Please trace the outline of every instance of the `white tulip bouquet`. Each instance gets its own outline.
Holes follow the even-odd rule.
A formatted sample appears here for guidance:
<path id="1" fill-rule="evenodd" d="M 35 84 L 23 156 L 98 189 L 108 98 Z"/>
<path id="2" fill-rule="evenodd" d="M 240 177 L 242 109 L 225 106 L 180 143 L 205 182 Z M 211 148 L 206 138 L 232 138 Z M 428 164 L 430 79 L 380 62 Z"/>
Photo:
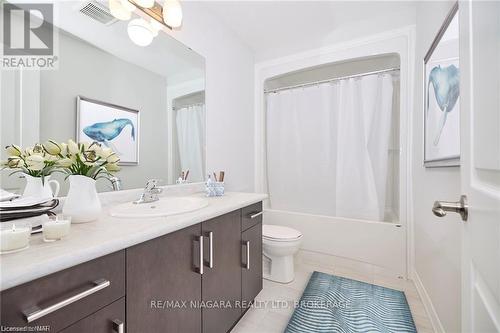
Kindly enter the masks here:
<path id="1" fill-rule="evenodd" d="M 58 156 L 51 154 L 45 149 L 43 145 L 37 144 L 32 147 L 29 147 L 23 150 L 18 145 L 11 145 L 6 147 L 6 150 L 9 156 L 7 160 L 2 163 L 3 169 L 12 169 L 16 170 L 9 175 L 12 175 L 18 173 L 23 173 L 35 177 L 41 177 L 43 183 L 44 179 L 58 169 Z"/>
<path id="2" fill-rule="evenodd" d="M 70 139 L 67 144 L 62 144 L 59 146 L 61 159 L 57 163 L 62 167 L 62 171 L 69 175 L 80 175 L 89 177 L 94 179 L 105 178 L 109 178 L 113 172 L 119 171 L 120 167 L 118 166 L 119 158 L 117 154 L 112 151 L 112 149 L 105 147 L 103 148 L 98 142 L 86 143 L 77 143 Z"/>
<path id="3" fill-rule="evenodd" d="M 13 145 L 7 146 L 6 150 L 9 156 L 7 160 L 2 163 L 3 169 L 12 169 L 17 170 L 10 174 L 24 173 L 34 177 L 41 177 L 43 182 L 44 178 L 55 172 L 62 172 L 68 175 L 81 175 L 95 179 L 104 178 L 108 178 L 112 173 L 121 170 L 118 165 L 119 157 L 109 148 L 103 148 L 98 142 L 86 143 L 77 143 L 70 139 L 67 143 L 58 143 L 53 140 L 48 140 L 47 142 L 30 147 L 23 150 L 19 146 Z"/>

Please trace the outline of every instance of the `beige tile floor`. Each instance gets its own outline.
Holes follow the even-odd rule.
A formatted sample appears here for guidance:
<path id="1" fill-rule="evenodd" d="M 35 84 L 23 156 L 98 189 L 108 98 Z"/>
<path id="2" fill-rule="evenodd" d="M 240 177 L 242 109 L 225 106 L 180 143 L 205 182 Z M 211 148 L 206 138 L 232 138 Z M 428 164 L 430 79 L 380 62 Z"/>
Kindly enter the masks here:
<path id="1" fill-rule="evenodd" d="M 310 252 L 300 251 L 296 259 L 296 273 L 295 280 L 287 285 L 264 280 L 263 289 L 256 299 L 256 307 L 249 310 L 231 332 L 236 333 L 279 333 L 283 332 L 293 312 L 293 302 L 298 301 L 313 271 L 318 271 L 354 279 L 365 282 L 404 291 L 410 307 L 415 324 L 419 333 L 428 333 L 433 332 L 432 326 L 428 318 L 422 302 L 419 297 L 413 282 L 390 276 L 387 272 L 382 272 L 373 266 L 336 257 L 326 256 Z"/>

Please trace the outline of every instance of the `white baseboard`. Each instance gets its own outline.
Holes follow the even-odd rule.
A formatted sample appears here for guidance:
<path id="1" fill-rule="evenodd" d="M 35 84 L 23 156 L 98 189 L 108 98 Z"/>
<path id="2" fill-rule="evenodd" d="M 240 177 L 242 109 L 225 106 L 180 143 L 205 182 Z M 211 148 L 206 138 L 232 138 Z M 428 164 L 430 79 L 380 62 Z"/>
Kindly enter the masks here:
<path id="1" fill-rule="evenodd" d="M 434 332 L 439 333 L 445 333 L 445 331 L 435 309 L 429 296 L 417 272 L 414 269 L 412 273 L 412 278 L 426 311 L 429 318 L 433 327 Z"/>

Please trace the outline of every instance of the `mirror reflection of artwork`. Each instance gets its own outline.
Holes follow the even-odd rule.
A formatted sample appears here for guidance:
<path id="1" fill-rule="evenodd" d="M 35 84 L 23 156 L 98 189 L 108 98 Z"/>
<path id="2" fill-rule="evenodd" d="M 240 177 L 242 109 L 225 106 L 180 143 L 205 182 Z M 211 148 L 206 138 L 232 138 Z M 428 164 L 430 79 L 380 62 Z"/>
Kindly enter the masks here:
<path id="1" fill-rule="evenodd" d="M 98 141 L 102 146 L 110 148 L 118 154 L 120 158 L 120 164 L 138 164 L 138 111 L 81 97 L 78 97 L 78 108 L 77 141 Z"/>
<path id="2" fill-rule="evenodd" d="M 131 42 L 127 34 L 128 21 L 116 20 L 109 24 L 103 24 L 81 10 L 75 10 L 75 1 L 57 1 L 58 17 L 65 18 L 55 23 L 57 28 L 58 69 L 40 71 L 15 69 L 1 72 L 0 77 L 2 90 L 0 94 L 2 125 L 0 132 L 0 142 L 29 145 L 50 140 L 66 142 L 70 139 L 84 141 L 96 140 L 108 145 L 121 154 L 122 168 L 118 174 L 123 190 L 143 188 L 149 178 L 163 179 L 162 185 L 175 185 L 181 173 L 190 170 L 187 182 L 203 182 L 206 176 L 205 131 L 191 135 L 191 122 L 181 129 L 186 140 L 179 146 L 175 111 L 187 104 L 204 103 L 204 99 L 177 101 L 181 97 L 205 90 L 205 58 L 166 33 L 160 31 L 148 48 L 138 46 Z M 0 174 L 0 181 L 5 189 L 11 192 L 22 192 L 26 181 L 9 175 L 8 169 Z M 51 177 L 61 183 L 60 196 L 66 196 L 70 187 L 63 174 L 56 173 Z M 113 190 L 107 181 L 101 180 L 97 182 L 98 192 L 104 192 Z M 80 108 L 80 122 L 76 120 L 75 100 L 78 95 L 83 96 Z M 12 20 L 14 31 L 23 31 L 24 20 Z M 5 149 L 0 149 L 2 161 L 7 158 Z M 189 162 L 184 156 L 197 158 L 195 163 Z M 90 1 L 95 4 L 107 1 Z M 116 107 L 107 103 L 115 104 L 124 107 Z M 205 115 L 200 121 L 205 123 Z M 208 111 L 204 108 L 203 115 Z M 136 13 L 130 13 L 136 18 Z"/>
<path id="3" fill-rule="evenodd" d="M 442 166 L 459 166 L 460 150 L 460 97 L 459 41 L 458 4 L 452 10 L 431 47 L 425 58 L 424 114 L 425 128 L 425 149 L 424 164 L 429 167 Z"/>

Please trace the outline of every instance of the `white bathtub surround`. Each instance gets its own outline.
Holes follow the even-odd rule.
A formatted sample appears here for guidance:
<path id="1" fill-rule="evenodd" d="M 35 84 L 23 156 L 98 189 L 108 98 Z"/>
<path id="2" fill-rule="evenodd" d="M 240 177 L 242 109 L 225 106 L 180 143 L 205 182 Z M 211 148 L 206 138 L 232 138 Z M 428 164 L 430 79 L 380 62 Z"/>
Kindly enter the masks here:
<path id="1" fill-rule="evenodd" d="M 207 198 L 209 205 L 199 210 L 188 213 L 173 216 L 153 218 L 125 219 L 110 217 L 107 211 L 109 206 L 105 206 L 99 217 L 95 222 L 72 225 L 70 235 L 57 242 L 45 243 L 41 234 L 31 236 L 31 248 L 18 253 L 2 256 L 1 284 L 0 289 L 3 290 L 111 253 L 210 219 L 263 200 L 268 196 L 264 194 L 228 192 L 224 197 Z M 121 200 L 126 196 L 132 196 L 136 199 L 134 189 L 125 193 L 116 193 Z M 191 195 L 205 199 L 203 192 Z M 171 192 L 182 193 L 182 189 L 178 189 Z M 107 196 L 112 197 L 114 193 L 108 193 Z M 188 192 L 194 187 L 187 187 Z"/>
<path id="2" fill-rule="evenodd" d="M 284 214 L 276 219 L 282 223 L 275 223 L 270 220 L 271 214 L 265 215 L 265 222 L 298 228 L 304 235 L 303 249 L 316 249 L 321 248 L 323 252 L 358 260 L 363 260 L 393 271 L 398 275 L 408 276 L 409 268 L 412 264 L 412 249 L 411 200 L 408 189 L 412 180 L 409 155 L 412 150 L 411 135 L 404 135 L 412 131 L 411 121 L 413 96 L 414 46 L 415 27 L 408 26 L 403 28 L 370 35 L 336 44 L 328 44 L 318 48 L 258 63 L 255 67 L 256 147 L 256 182 L 255 187 L 257 191 L 267 191 L 266 160 L 266 116 L 264 91 L 269 80 L 286 75 L 293 72 L 298 73 L 307 68 L 322 68 L 333 63 L 341 64 L 356 59 L 367 59 L 367 57 L 381 57 L 385 55 L 395 55 L 399 60 L 400 73 L 398 99 L 400 118 L 394 118 L 399 129 L 399 138 L 395 143 L 393 154 L 399 170 L 398 181 L 393 183 L 398 190 L 394 192 L 393 204 L 400 206 L 393 210 L 398 216 L 397 224 L 330 217 L 326 216 L 279 211 Z M 311 177 L 314 177 L 314 168 L 311 168 Z"/>
<path id="3" fill-rule="evenodd" d="M 388 74 L 362 76 L 349 79 L 269 93 L 267 97 L 267 169 L 269 192 L 273 209 L 292 211 L 305 213 L 380 221 L 384 220 L 387 176 L 388 151 L 392 117 L 393 85 L 392 75 Z"/>
<path id="4" fill-rule="evenodd" d="M 72 223 L 81 223 L 90 222 L 96 220 L 100 215 L 102 207 L 97 192 L 95 179 L 86 176 L 78 175 L 69 175 L 70 188 L 63 207 L 63 213 L 72 217 Z"/>
<path id="5" fill-rule="evenodd" d="M 264 222 L 268 224 L 290 227 L 301 231 L 303 238 L 301 249 L 350 259 L 375 265 L 388 272 L 393 276 L 407 277 L 405 263 L 405 244 L 404 240 L 405 226 L 400 224 L 334 217 L 265 209 L 264 214 Z"/>

